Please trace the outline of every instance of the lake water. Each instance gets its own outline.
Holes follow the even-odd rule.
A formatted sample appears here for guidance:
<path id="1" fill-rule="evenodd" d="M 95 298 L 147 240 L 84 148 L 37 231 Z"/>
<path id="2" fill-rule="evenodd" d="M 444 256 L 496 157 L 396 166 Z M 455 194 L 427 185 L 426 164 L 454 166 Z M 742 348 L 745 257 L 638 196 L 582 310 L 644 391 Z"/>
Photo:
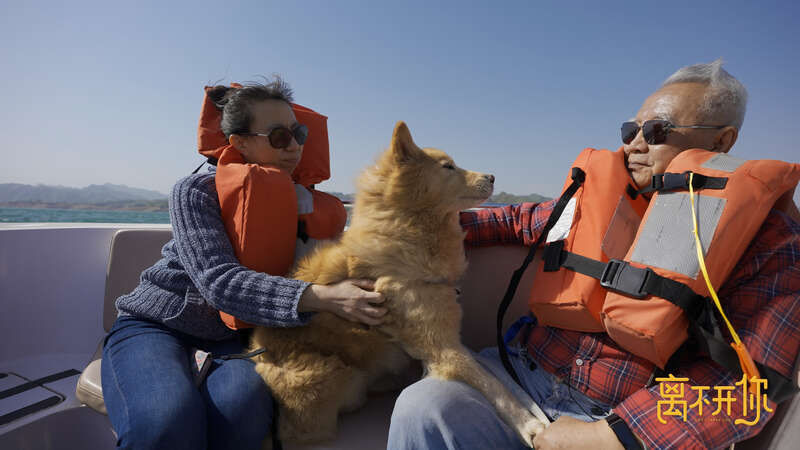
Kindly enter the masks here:
<path id="1" fill-rule="evenodd" d="M 53 209 L 23 208 L 0 208 L 0 223 L 37 222 L 79 222 L 102 223 L 144 223 L 165 224 L 170 223 L 168 212 L 125 211 L 101 210 Z"/>
<path id="2" fill-rule="evenodd" d="M 164 224 L 170 223 L 168 212 L 119 211 L 109 210 L 50 209 L 46 208 L 0 208 L 0 223 L 39 222 L 70 222 L 109 223 L 141 223 Z M 485 203 L 484 207 L 503 206 L 499 203 Z M 348 208 L 348 223 L 352 208 Z"/>

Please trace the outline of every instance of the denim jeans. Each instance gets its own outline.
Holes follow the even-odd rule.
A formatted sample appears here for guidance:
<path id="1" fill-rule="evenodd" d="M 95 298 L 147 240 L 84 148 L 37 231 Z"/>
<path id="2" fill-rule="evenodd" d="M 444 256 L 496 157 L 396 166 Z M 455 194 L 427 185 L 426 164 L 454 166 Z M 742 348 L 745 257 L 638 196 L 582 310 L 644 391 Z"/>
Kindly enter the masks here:
<path id="1" fill-rule="evenodd" d="M 196 387 L 190 366 L 190 353 L 192 346 L 217 355 L 239 353 L 244 349 L 238 340 L 206 341 L 169 329 L 163 325 L 131 317 L 121 317 L 115 323 L 105 341 L 101 365 L 103 394 L 109 417 L 118 437 L 118 448 L 130 449 L 257 449 L 268 435 L 272 419 L 272 400 L 269 390 L 255 370 L 252 361 L 242 359 L 214 360 L 206 378 L 200 387 Z"/>
<path id="2" fill-rule="evenodd" d="M 428 377 L 407 387 L 398 397 L 391 419 L 387 449 L 527 449 L 515 432 L 500 419 L 495 410 L 479 392 L 468 385 L 455 381 L 446 381 Z M 529 411 L 534 401 L 553 421 L 562 415 L 568 415 L 583 421 L 593 421 L 601 419 L 610 414 L 611 408 L 576 391 L 551 374 L 540 368 L 530 371 L 528 357 L 508 355 L 525 388 L 524 392 L 506 372 L 500 360 L 497 348 L 488 348 L 476 355 L 476 359 L 488 370 L 494 374 Z"/>

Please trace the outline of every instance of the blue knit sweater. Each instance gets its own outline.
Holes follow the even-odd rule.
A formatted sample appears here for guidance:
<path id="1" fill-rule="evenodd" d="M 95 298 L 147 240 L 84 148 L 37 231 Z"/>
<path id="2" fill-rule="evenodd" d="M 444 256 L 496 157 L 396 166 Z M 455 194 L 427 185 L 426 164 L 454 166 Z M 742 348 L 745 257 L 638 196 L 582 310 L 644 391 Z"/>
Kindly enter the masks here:
<path id="1" fill-rule="evenodd" d="M 213 173 L 188 176 L 178 181 L 173 188 L 169 201 L 170 216 L 174 237 L 162 248 L 162 258 L 142 273 L 140 283 L 134 291 L 117 299 L 116 306 L 120 316 L 130 315 L 162 323 L 171 328 L 203 339 L 220 340 L 233 337 L 235 333 L 224 325 L 217 312 L 221 310 L 249 323 L 266 326 L 299 326 L 308 322 L 312 313 L 298 313 L 297 306 L 301 295 L 309 283 L 253 271 L 239 264 L 227 235 L 222 217 Z"/>

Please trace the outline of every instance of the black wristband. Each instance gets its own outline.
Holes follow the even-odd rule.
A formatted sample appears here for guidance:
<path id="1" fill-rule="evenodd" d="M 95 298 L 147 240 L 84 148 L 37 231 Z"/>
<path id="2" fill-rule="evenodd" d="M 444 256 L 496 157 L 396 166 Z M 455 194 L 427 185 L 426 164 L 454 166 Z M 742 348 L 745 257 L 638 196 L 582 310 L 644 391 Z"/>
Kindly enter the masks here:
<path id="1" fill-rule="evenodd" d="M 640 442 L 635 436 L 628 426 L 627 423 L 614 413 L 608 415 L 605 419 L 610 427 L 617 437 L 619 441 L 626 450 L 644 450 L 644 448 Z"/>

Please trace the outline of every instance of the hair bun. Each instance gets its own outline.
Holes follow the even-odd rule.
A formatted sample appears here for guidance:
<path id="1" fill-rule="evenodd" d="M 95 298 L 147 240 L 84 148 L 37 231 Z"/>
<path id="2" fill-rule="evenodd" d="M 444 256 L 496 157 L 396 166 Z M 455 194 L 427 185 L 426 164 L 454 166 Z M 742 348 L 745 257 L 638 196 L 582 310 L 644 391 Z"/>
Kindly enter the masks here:
<path id="1" fill-rule="evenodd" d="M 221 111 L 227 103 L 229 98 L 228 92 L 234 88 L 221 85 L 217 85 L 208 89 L 207 94 L 209 98 L 213 101 L 216 107 Z"/>

